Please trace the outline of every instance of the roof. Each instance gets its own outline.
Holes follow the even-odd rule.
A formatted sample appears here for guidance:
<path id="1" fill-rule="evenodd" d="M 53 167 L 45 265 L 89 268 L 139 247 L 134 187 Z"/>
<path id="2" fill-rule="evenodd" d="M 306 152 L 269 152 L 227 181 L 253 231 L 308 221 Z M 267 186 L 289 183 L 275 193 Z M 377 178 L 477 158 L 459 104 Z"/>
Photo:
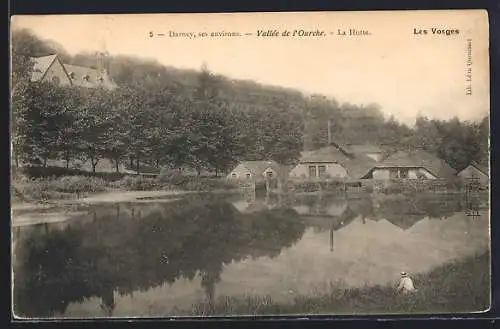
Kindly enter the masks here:
<path id="1" fill-rule="evenodd" d="M 399 151 L 391 155 L 384 160 L 374 166 L 378 168 L 395 167 L 413 167 L 424 168 L 439 178 L 450 178 L 456 174 L 456 170 L 454 169 L 445 161 L 430 153 L 422 150 L 416 150 L 409 152 Z"/>
<path id="2" fill-rule="evenodd" d="M 369 144 L 349 144 L 351 145 L 347 145 L 347 149 L 349 152 L 356 153 L 381 153 L 382 151 L 380 147 L 375 145 Z"/>
<path id="3" fill-rule="evenodd" d="M 114 85 L 107 75 L 107 74 L 98 72 L 100 71 L 98 69 L 68 64 L 63 64 L 70 77 L 73 84 L 78 86 L 87 87 L 93 87 L 102 83 L 109 86 Z M 85 80 L 84 77 L 89 77 Z M 103 80 L 98 80 L 102 77 Z"/>
<path id="4" fill-rule="evenodd" d="M 347 161 L 349 158 L 335 146 L 330 145 L 306 154 L 299 160 L 303 163 L 312 162 L 336 162 Z"/>
<path id="5" fill-rule="evenodd" d="M 300 158 L 303 158 L 308 157 L 313 154 L 313 153 L 317 151 L 318 150 L 309 150 L 305 151 L 302 151 L 300 154 Z"/>
<path id="6" fill-rule="evenodd" d="M 335 231 L 339 230 L 353 222 L 357 217 L 357 215 L 348 205 L 341 214 L 335 215 L 326 214 L 304 213 L 299 215 L 304 218 L 309 226 L 317 227 L 321 229 L 332 229 Z"/>
<path id="7" fill-rule="evenodd" d="M 339 230 L 344 227 L 353 222 L 354 219 L 356 219 L 357 215 L 350 207 L 347 207 L 345 211 L 338 217 L 337 221 L 334 222 L 332 226 L 335 231 Z"/>
<path id="8" fill-rule="evenodd" d="M 32 81 L 39 81 L 44 75 L 53 62 L 57 57 L 57 55 L 53 55 L 38 57 L 34 57 L 30 59 L 32 59 L 34 63 L 32 77 Z"/>
<path id="9" fill-rule="evenodd" d="M 470 164 L 463 169 L 461 171 L 465 169 L 469 166 L 473 166 L 474 167 L 484 174 L 488 176 L 489 176 L 489 172 L 488 167 L 485 166 L 480 164 L 475 161 L 471 161 Z"/>
<path id="10" fill-rule="evenodd" d="M 244 161 L 239 164 L 245 167 L 251 172 L 255 175 L 259 175 L 263 173 L 267 168 L 271 167 L 276 170 L 279 170 L 279 164 L 274 161 Z"/>
<path id="11" fill-rule="evenodd" d="M 342 163 L 343 166 L 345 167 L 350 178 L 355 179 L 361 179 L 374 167 L 377 162 L 372 158 L 364 154 L 356 154 L 356 156 Z"/>
<path id="12" fill-rule="evenodd" d="M 337 139 L 336 140 L 330 141 L 330 143 L 329 144 L 339 149 L 339 151 L 347 153 L 350 153 L 349 146 L 348 148 L 348 143 L 346 143 Z"/>
<path id="13" fill-rule="evenodd" d="M 392 224 L 402 229 L 402 230 L 406 230 L 412 227 L 418 222 L 424 219 L 426 215 L 420 214 L 403 214 L 405 215 L 398 214 L 394 214 L 389 216 L 385 216 L 385 219 Z"/>

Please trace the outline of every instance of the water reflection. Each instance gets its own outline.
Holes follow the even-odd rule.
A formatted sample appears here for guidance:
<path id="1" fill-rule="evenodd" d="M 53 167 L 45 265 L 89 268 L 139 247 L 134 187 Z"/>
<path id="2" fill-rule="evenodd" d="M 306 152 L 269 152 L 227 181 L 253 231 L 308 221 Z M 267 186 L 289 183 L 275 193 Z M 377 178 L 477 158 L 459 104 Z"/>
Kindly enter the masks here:
<path id="1" fill-rule="evenodd" d="M 213 298 L 215 283 L 219 281 L 224 264 L 250 257 L 276 257 L 283 248 L 289 247 L 302 236 L 305 226 L 294 211 L 285 209 L 267 210 L 254 214 L 241 214 L 229 203 L 201 203 L 188 204 L 180 203 L 176 205 L 159 205 L 144 207 L 116 205 L 115 209 L 97 208 L 91 214 L 92 222 L 74 223 L 73 227 L 51 232 L 33 232 L 16 245 L 17 263 L 15 267 L 15 310 L 18 315 L 31 317 L 50 316 L 56 313 L 63 314 L 68 304 L 96 296 L 101 297 L 101 308 L 107 316 L 112 315 L 115 304 L 114 291 L 122 295 L 173 282 L 182 277 L 192 280 L 199 273 L 202 278 L 202 285 L 210 302 Z"/>
<path id="2" fill-rule="evenodd" d="M 47 224 L 33 225 L 14 229 L 14 298 L 16 315 L 32 317 L 48 317 L 66 313 L 69 303 L 82 303 L 97 296 L 99 312 L 92 310 L 92 316 L 113 316 L 116 312 L 117 298 L 139 292 L 145 292 L 173 284 L 181 279 L 202 287 L 207 301 L 205 313 L 211 314 L 217 289 L 227 295 L 235 291 L 244 291 L 245 286 L 255 286 L 258 292 L 277 294 L 272 289 L 290 285 L 298 289 L 336 278 L 349 278 L 356 282 L 366 280 L 365 273 L 379 283 L 391 273 L 399 274 L 400 266 L 415 266 L 414 270 L 425 269 L 451 257 L 455 257 L 484 244 L 483 227 L 475 227 L 473 222 L 463 220 L 467 202 L 455 196 L 375 196 L 350 199 L 319 195 L 288 198 L 268 195 L 262 198 L 247 195 L 245 199 L 240 197 L 200 200 L 188 200 L 171 203 L 123 204 L 93 207 L 88 214 L 76 220 Z M 239 285 L 230 289 L 222 281 L 223 273 L 228 277 L 241 277 Z M 418 231 L 411 228 L 425 219 L 446 225 L 422 225 Z M 421 247 L 426 258 L 410 252 Z M 412 258 L 412 264 L 405 263 Z"/>

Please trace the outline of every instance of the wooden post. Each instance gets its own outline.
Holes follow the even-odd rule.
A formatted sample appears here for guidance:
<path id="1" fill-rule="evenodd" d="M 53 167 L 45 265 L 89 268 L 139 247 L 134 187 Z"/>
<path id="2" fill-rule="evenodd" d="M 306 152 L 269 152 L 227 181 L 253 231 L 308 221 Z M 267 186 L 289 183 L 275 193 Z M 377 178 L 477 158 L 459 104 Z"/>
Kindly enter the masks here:
<path id="1" fill-rule="evenodd" d="M 332 222 L 332 226 L 330 230 L 330 251 L 333 251 L 334 249 L 334 233 L 333 224 Z"/>

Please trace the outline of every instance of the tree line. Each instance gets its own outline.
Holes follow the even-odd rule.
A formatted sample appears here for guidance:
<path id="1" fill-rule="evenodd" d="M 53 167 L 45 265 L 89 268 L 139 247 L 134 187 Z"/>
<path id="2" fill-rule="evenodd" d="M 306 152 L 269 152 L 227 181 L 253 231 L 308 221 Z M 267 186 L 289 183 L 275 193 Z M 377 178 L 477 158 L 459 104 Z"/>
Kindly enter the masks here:
<path id="1" fill-rule="evenodd" d="M 456 118 L 445 121 L 418 117 L 414 127 L 409 127 L 392 118 L 386 119 L 378 104 L 361 105 L 339 104 L 333 99 L 318 95 L 308 96 L 294 90 L 260 85 L 249 81 L 236 81 L 214 74 L 204 67 L 199 71 L 185 71 L 166 67 L 156 62 L 121 56 L 108 56 L 107 63 L 110 76 L 119 85 L 116 90 L 93 89 L 59 86 L 44 82 L 34 83 L 29 82 L 33 63 L 29 57 L 58 53 L 65 63 L 92 66 L 96 58 L 91 54 L 68 55 L 62 47 L 38 38 L 28 31 L 22 30 L 13 33 L 12 74 L 12 142 L 15 161 L 33 165 L 46 165 L 48 159 L 62 159 L 68 167 L 71 161 L 77 159 L 89 160 L 94 170 L 99 161 L 104 158 L 112 160 L 118 172 L 120 163 L 127 163 L 130 168 L 138 168 L 144 164 L 155 167 L 192 168 L 198 171 L 226 172 L 240 160 L 273 160 L 287 164 L 295 163 L 304 149 L 314 149 L 328 144 L 327 119 L 332 121 L 331 135 L 334 139 L 346 143 L 374 143 L 382 146 L 388 152 L 399 149 L 423 148 L 440 156 L 457 169 L 472 161 L 488 158 L 489 117 L 479 122 L 464 122 Z"/>

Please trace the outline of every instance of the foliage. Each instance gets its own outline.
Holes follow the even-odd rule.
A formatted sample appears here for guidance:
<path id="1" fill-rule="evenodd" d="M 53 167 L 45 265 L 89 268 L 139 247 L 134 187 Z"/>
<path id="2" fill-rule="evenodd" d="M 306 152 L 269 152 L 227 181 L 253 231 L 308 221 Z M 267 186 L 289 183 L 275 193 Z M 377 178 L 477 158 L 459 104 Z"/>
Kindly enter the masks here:
<path id="1" fill-rule="evenodd" d="M 107 172 L 102 172 L 90 173 L 90 172 L 78 169 L 60 167 L 56 166 L 49 166 L 45 167 L 35 166 L 27 166 L 29 167 L 17 168 L 13 168 L 19 174 L 29 178 L 46 178 L 53 177 L 58 178 L 64 176 L 76 176 L 95 177 L 99 177 L 107 181 L 115 181 L 120 179 L 124 177 L 125 173 Z M 18 180 L 17 177 L 13 176 L 13 180 Z"/>
<path id="2" fill-rule="evenodd" d="M 122 179 L 114 185 L 124 188 L 128 190 L 142 191 L 149 190 L 153 190 L 158 188 L 158 184 L 156 183 L 154 178 L 146 177 L 139 175 L 135 176 L 127 176 Z"/>
<path id="3" fill-rule="evenodd" d="M 296 91 L 261 85 L 246 81 L 236 81 L 214 74 L 204 65 L 201 71 L 183 71 L 165 67 L 156 62 L 123 56 L 108 57 L 109 73 L 119 86 L 118 90 L 84 89 L 59 87 L 46 83 L 29 83 L 33 63 L 27 57 L 57 53 L 68 63 L 90 66 L 96 61 L 92 54 L 67 55 L 61 47 L 36 38 L 24 29 L 13 34 L 13 72 L 12 109 L 13 117 L 12 143 L 16 162 L 32 165 L 46 166 L 47 160 L 54 158 L 64 160 L 67 166 L 71 160 L 80 158 L 90 160 L 94 171 L 99 161 L 104 158 L 112 160 L 118 173 L 120 163 L 128 162 L 128 169 L 139 171 L 146 166 L 156 168 L 157 172 L 163 167 L 182 171 L 189 168 L 200 174 L 207 171 L 217 175 L 228 172 L 240 160 L 275 160 L 286 165 L 295 163 L 303 149 L 314 149 L 328 144 L 327 120 L 331 120 L 331 138 L 342 143 L 369 143 L 382 145 L 387 155 L 397 149 L 423 148 L 440 156 L 456 169 L 460 169 L 473 160 L 484 163 L 488 157 L 489 118 L 485 117 L 481 122 L 462 122 L 457 119 L 442 121 L 419 117 L 413 129 L 391 118 L 385 119 L 378 104 L 361 105 L 339 104 L 334 100 L 318 95 L 307 97 Z"/>
<path id="4" fill-rule="evenodd" d="M 29 200 L 36 201 L 54 199 L 62 199 L 71 198 L 75 196 L 82 196 L 91 193 L 106 191 L 105 190 L 108 185 L 104 179 L 97 177 L 73 176 L 63 176 L 58 178 L 53 177 L 45 178 L 35 178 L 28 181 L 20 183 L 16 188 L 19 195 L 25 200 Z"/>

